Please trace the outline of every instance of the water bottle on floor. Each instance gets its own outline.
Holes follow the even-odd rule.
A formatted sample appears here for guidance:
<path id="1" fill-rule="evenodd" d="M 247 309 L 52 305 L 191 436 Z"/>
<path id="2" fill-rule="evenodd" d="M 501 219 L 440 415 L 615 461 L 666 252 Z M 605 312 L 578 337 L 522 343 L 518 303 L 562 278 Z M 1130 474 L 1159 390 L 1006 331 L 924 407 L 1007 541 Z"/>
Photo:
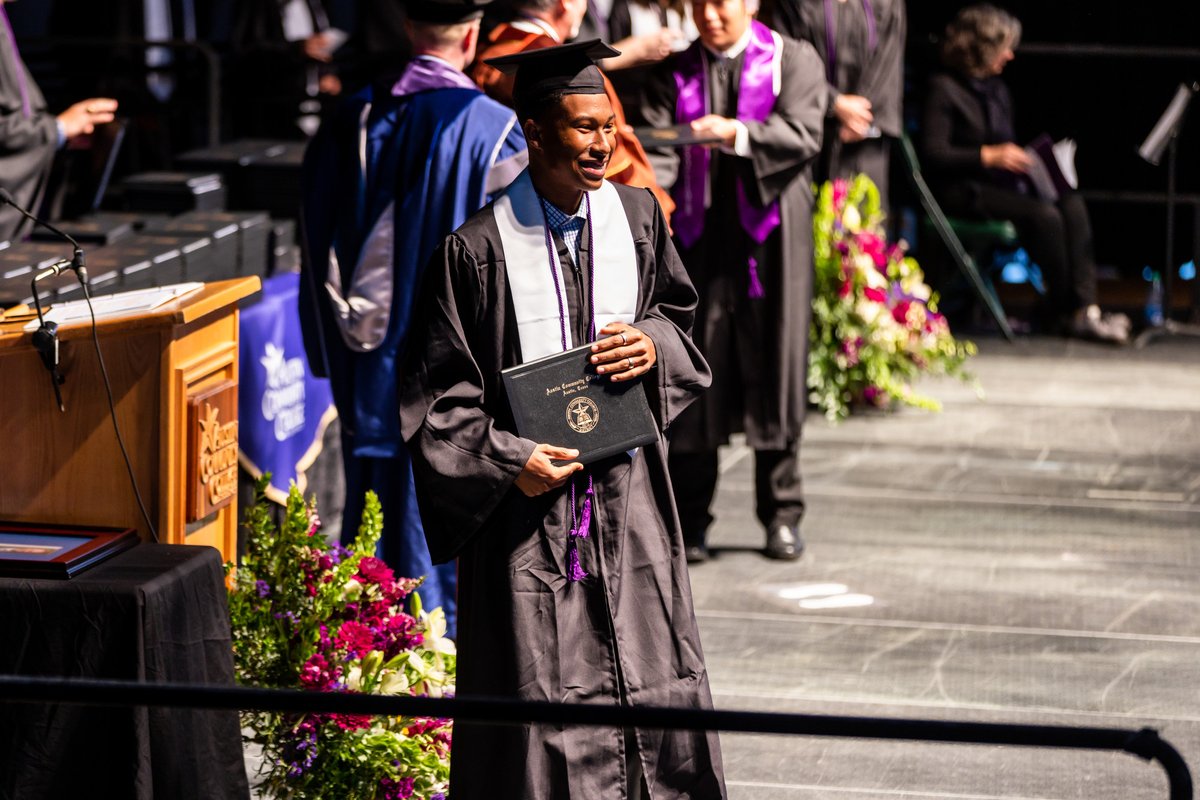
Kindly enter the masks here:
<path id="1" fill-rule="evenodd" d="M 1163 291 L 1161 275 L 1155 270 L 1151 275 L 1145 310 L 1145 319 L 1147 324 L 1152 327 L 1160 327 L 1164 324 Z"/>

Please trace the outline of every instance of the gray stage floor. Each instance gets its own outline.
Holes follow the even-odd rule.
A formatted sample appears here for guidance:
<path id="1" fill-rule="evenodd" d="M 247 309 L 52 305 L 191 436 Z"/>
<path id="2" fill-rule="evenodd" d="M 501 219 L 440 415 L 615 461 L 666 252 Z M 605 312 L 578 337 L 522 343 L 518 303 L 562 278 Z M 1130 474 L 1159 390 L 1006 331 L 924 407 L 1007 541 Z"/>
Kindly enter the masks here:
<path id="1" fill-rule="evenodd" d="M 1016 345 L 984 341 L 974 368 L 987 395 L 981 401 L 964 385 L 939 381 L 923 386 L 946 402 L 943 414 L 909 411 L 856 417 L 836 427 L 814 418 L 806 429 L 803 459 L 809 510 L 803 527 L 809 550 L 799 563 L 771 562 L 760 556 L 762 534 L 752 515 L 752 460 L 743 446 L 723 452 L 723 474 L 710 541 L 718 556 L 692 570 L 693 589 L 716 705 L 730 709 L 1158 729 L 1200 771 L 1200 342 L 1161 341 L 1139 351 L 1055 340 L 1028 340 Z M 732 799 L 986 798 L 1167 798 L 1163 771 L 1132 756 L 994 747 L 726 735 L 722 743 Z"/>

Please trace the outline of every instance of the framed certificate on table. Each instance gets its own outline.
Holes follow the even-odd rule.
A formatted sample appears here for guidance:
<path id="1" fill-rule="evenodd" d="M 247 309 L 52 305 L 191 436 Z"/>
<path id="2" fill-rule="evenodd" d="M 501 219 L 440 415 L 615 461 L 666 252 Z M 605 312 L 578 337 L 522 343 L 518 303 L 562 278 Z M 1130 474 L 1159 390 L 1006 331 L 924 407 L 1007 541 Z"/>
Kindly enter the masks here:
<path id="1" fill-rule="evenodd" d="M 576 461 L 586 464 L 659 441 L 659 433 L 640 380 L 614 383 L 608 376 L 596 374 L 590 362 L 591 345 L 584 345 L 500 371 L 519 435 L 536 442 L 579 450 L 580 454 Z"/>
<path id="2" fill-rule="evenodd" d="M 97 528 L 16 523 L 0 521 L 0 577 L 35 578 L 70 578 L 105 559 L 138 543 L 139 539 L 134 529 Z"/>

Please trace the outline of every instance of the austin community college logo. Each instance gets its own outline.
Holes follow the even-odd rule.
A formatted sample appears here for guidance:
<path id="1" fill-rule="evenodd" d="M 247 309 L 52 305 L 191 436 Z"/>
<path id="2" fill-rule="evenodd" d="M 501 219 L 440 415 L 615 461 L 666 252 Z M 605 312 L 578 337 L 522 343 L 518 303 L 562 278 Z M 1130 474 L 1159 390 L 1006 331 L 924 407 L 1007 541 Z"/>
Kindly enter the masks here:
<path id="1" fill-rule="evenodd" d="M 572 430 L 581 433 L 590 433 L 599 423 L 599 408 L 593 401 L 585 397 L 577 397 L 569 403 L 566 412 L 567 421 Z"/>

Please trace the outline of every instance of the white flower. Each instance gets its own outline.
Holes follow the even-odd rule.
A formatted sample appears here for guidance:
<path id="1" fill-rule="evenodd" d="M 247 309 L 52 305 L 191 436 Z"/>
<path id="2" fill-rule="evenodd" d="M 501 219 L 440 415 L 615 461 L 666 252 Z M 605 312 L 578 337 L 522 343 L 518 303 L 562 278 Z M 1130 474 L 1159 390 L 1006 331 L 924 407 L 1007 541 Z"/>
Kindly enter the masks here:
<path id="1" fill-rule="evenodd" d="M 342 588 L 342 599 L 348 602 L 352 602 L 356 600 L 361 596 L 363 589 L 363 585 L 353 578 L 346 582 Z"/>
<path id="2" fill-rule="evenodd" d="M 393 695 L 405 693 L 409 686 L 409 682 L 405 673 L 401 670 L 385 670 L 382 674 L 379 690 L 380 694 Z"/>
<path id="3" fill-rule="evenodd" d="M 439 607 L 430 612 L 420 611 L 420 619 L 424 627 L 423 648 L 431 652 L 439 654 L 452 655 L 456 654 L 456 646 L 452 640 L 445 638 L 447 627 L 446 617 L 443 609 Z"/>
<path id="4" fill-rule="evenodd" d="M 848 231 L 857 233 L 860 230 L 862 222 L 860 213 L 856 207 L 848 204 L 843 212 L 842 219 L 843 225 Z"/>

